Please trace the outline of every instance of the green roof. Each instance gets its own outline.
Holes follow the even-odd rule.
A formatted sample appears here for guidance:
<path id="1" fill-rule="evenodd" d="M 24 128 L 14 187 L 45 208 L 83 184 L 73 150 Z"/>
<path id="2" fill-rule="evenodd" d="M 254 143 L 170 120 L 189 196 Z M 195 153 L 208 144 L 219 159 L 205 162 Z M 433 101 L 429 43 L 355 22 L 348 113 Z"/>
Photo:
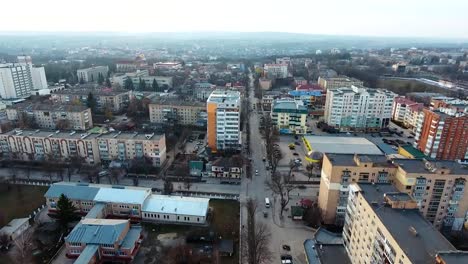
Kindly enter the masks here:
<path id="1" fill-rule="evenodd" d="M 417 159 L 420 158 L 426 158 L 426 155 L 417 149 L 410 145 L 404 145 L 400 147 L 409 153 L 415 158 Z"/>

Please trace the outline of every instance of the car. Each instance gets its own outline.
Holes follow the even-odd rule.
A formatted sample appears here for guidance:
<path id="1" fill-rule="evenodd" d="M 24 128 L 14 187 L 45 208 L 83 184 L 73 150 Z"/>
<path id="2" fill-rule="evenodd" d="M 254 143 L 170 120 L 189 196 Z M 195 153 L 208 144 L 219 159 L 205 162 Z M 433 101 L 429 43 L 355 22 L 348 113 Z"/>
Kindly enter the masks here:
<path id="1" fill-rule="evenodd" d="M 266 166 L 266 170 L 268 171 L 269 170 L 269 166 Z"/>
<path id="2" fill-rule="evenodd" d="M 290 255 L 282 255 L 281 258 L 281 263 L 284 264 L 290 264 L 294 263 L 292 261 L 292 256 Z"/>
<path id="3" fill-rule="evenodd" d="M 290 251 L 291 249 L 292 248 L 288 245 L 282 245 L 282 248 L 285 250 Z"/>
<path id="4" fill-rule="evenodd" d="M 299 156 L 299 154 L 295 152 L 292 154 L 295 156 Z"/>
<path id="5" fill-rule="evenodd" d="M 258 170 L 255 170 L 255 174 L 258 175 L 259 171 L 258 173 Z"/>
<path id="6" fill-rule="evenodd" d="M 262 159 L 264 163 L 266 161 L 266 157 L 264 157 Z"/>
<path id="7" fill-rule="evenodd" d="M 410 139 L 415 138 L 413 136 L 409 136 L 406 138 Z"/>
<path id="8" fill-rule="evenodd" d="M 297 140 L 299 137 L 296 135 L 293 137 Z"/>
<path id="9" fill-rule="evenodd" d="M 296 141 L 294 144 L 299 146 L 300 144 L 300 143 Z"/>
<path id="10" fill-rule="evenodd" d="M 263 215 L 265 219 L 266 218 L 268 217 L 268 212 L 267 211 L 263 211 Z"/>

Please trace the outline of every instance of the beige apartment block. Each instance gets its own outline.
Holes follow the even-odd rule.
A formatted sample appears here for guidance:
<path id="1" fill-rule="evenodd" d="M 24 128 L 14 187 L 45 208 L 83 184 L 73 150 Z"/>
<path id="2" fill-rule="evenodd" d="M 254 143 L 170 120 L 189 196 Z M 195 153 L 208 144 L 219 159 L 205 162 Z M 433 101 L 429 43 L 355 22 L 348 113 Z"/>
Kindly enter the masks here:
<path id="1" fill-rule="evenodd" d="M 206 103 L 199 102 L 195 101 L 189 101 L 183 100 L 179 98 L 160 98 L 153 100 L 149 105 L 150 123 L 164 123 L 175 122 L 182 125 L 190 125 L 194 126 L 206 124 L 206 120 L 207 116 L 206 111 Z"/>
<path id="2" fill-rule="evenodd" d="M 23 115 L 27 115 L 28 117 L 32 117 L 35 122 L 40 128 L 55 129 L 58 127 L 62 129 L 87 130 L 93 127 L 91 109 L 88 107 L 80 105 L 68 105 L 45 103 L 33 103 L 27 102 L 14 105 L 6 109 L 7 117 L 9 121 L 17 121 L 21 119 Z"/>
<path id="3" fill-rule="evenodd" d="M 92 93 L 96 101 L 98 110 L 104 110 L 107 106 L 112 110 L 110 111 L 118 112 L 122 110 L 130 101 L 133 96 L 131 91 L 127 90 L 123 90 L 108 88 L 97 89 L 77 87 L 72 89 L 65 89 L 57 92 L 51 95 L 52 100 L 65 104 L 69 104 L 77 102 L 81 102 L 82 104 L 86 104 L 89 93 Z"/>
<path id="4" fill-rule="evenodd" d="M 130 133 L 115 132 L 99 134 L 56 131 L 26 130 L 22 130 L 16 129 L 0 135 L 0 151 L 6 157 L 22 160 L 52 160 L 65 161 L 75 157 L 82 157 L 83 161 L 89 164 L 103 163 L 115 160 L 128 161 L 137 158 L 146 158 L 150 160 L 154 166 L 159 167 L 165 162 L 166 156 L 166 150 L 165 135 Z"/>
<path id="5" fill-rule="evenodd" d="M 395 176 L 395 185 L 397 189 L 410 195 L 416 200 L 421 213 L 437 228 L 448 226 L 455 230 L 461 230 L 468 217 L 468 195 L 466 189 L 466 183 L 468 179 L 468 168 L 455 161 L 429 161 L 422 159 L 395 159 L 394 164 L 398 166 Z"/>
<path id="6" fill-rule="evenodd" d="M 362 182 L 385 183 L 392 182 L 396 171 L 396 166 L 386 159 L 386 155 L 371 155 L 349 154 L 332 154 L 326 153 L 323 159 L 320 185 L 318 202 L 321 209 L 324 223 L 329 224 L 335 224 L 342 225 L 344 220 L 348 198 L 349 190 L 349 185 L 354 182 Z"/>
<path id="7" fill-rule="evenodd" d="M 417 203 L 408 194 L 400 192 L 391 184 L 359 183 L 354 183 L 349 186 L 350 191 L 343 234 L 344 245 L 352 264 L 383 263 L 407 264 L 436 263 L 439 253 L 448 260 L 449 256 L 459 258 L 460 262 L 449 262 L 452 263 L 466 263 L 466 255 L 458 255 L 461 251 L 456 251 L 455 247 L 430 223 L 419 213 Z"/>

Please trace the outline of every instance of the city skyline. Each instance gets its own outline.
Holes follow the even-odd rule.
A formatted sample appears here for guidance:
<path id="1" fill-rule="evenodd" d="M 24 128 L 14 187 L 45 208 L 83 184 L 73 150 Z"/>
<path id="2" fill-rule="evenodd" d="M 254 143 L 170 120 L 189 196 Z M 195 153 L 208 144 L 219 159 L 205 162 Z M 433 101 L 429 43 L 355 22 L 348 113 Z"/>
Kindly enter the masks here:
<path id="1" fill-rule="evenodd" d="M 468 17 L 463 16 L 463 11 L 468 9 L 468 2 L 449 0 L 442 6 L 420 1 L 380 1 L 360 0 L 349 2 L 343 2 L 338 0 L 311 2 L 301 0 L 289 2 L 289 9 L 282 5 L 271 3 L 267 5 L 264 1 L 250 2 L 243 0 L 237 1 L 236 5 L 228 6 L 222 5 L 212 0 L 203 0 L 195 2 L 185 2 L 177 0 L 169 2 L 135 1 L 131 6 L 124 0 L 113 1 L 111 7 L 108 2 L 95 2 L 85 0 L 71 8 L 56 0 L 38 1 L 26 0 L 24 3 L 8 2 L 3 4 L 4 10 L 21 10 L 22 19 L 18 19 L 18 12 L 8 12 L 2 15 L 6 21 L 16 21 L 0 25 L 0 32 L 112 32 L 131 33 L 166 32 L 284 32 L 323 35 L 398 37 L 446 38 L 467 39 L 468 33 L 464 27 L 468 22 Z"/>

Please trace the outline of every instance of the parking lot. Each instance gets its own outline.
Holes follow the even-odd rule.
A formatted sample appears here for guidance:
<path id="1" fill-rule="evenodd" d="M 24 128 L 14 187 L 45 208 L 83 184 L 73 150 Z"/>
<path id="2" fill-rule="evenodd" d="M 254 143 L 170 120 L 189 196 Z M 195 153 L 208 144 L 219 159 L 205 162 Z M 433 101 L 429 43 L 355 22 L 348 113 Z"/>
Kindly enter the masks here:
<path id="1" fill-rule="evenodd" d="M 188 137 L 186 142 L 185 145 L 185 150 L 184 148 L 185 153 L 197 153 L 205 148 L 206 144 L 206 133 L 200 132 L 192 132 L 192 134 Z"/>

